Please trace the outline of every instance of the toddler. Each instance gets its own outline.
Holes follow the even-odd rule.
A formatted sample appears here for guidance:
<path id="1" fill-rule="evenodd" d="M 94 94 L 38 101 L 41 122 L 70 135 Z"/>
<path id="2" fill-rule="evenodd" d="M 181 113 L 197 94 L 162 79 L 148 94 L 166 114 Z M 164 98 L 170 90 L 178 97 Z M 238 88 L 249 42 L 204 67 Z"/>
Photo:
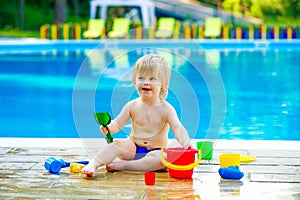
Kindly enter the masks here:
<path id="1" fill-rule="evenodd" d="M 170 69 L 165 59 L 158 55 L 150 54 L 144 56 L 137 60 L 134 67 L 132 81 L 140 97 L 128 102 L 123 108 L 119 114 L 108 126 L 111 133 L 116 133 L 131 119 L 132 123 L 132 127 L 130 135 L 128 139 L 124 139 L 116 140 L 112 143 L 108 144 L 103 150 L 97 153 L 81 171 L 84 175 L 93 176 L 97 168 L 106 164 L 107 171 L 123 170 L 144 171 L 152 171 L 165 169 L 160 160 L 160 149 L 166 147 L 168 142 L 168 132 L 170 127 L 178 142 L 185 148 L 190 147 L 190 140 L 187 132 L 179 120 L 176 112 L 172 105 L 165 101 L 168 93 L 168 89 L 170 78 Z M 102 133 L 107 134 L 107 130 L 101 126 Z M 121 161 L 113 161 L 118 157 Z"/>

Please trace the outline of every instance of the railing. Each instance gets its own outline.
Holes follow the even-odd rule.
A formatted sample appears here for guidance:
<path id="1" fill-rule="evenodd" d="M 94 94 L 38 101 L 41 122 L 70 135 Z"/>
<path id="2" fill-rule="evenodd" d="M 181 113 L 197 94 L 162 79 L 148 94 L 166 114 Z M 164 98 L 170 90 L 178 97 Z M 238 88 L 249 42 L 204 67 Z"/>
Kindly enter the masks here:
<path id="1" fill-rule="evenodd" d="M 226 24 L 222 26 L 221 34 L 218 39 L 281 39 L 300 39 L 300 26 L 269 26 L 264 24 L 262 25 L 236 26 L 230 24 Z M 87 24 L 64 24 L 58 25 L 54 24 L 52 25 L 44 25 L 40 27 L 40 37 L 46 39 L 50 39 L 54 40 L 58 39 L 67 40 L 73 39 L 77 40 L 84 39 L 83 33 L 87 28 Z M 204 26 L 196 23 L 188 24 L 190 23 L 182 23 L 177 21 L 174 29 L 174 33 L 172 39 L 206 39 L 204 36 Z M 155 39 L 154 37 L 155 27 L 146 29 L 138 28 L 132 29 L 129 33 L 129 39 Z M 107 30 L 104 35 L 99 39 L 103 39 L 107 37 Z"/>

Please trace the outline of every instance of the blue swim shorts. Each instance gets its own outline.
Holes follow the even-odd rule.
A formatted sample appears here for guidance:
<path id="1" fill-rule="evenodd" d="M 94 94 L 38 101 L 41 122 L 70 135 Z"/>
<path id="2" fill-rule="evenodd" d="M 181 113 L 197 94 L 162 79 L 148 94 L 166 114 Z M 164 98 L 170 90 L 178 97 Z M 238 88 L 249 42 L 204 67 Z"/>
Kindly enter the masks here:
<path id="1" fill-rule="evenodd" d="M 148 153 L 155 150 L 159 150 L 162 148 L 151 148 L 141 147 L 137 145 L 136 146 L 136 154 L 134 160 L 137 160 L 142 158 Z"/>

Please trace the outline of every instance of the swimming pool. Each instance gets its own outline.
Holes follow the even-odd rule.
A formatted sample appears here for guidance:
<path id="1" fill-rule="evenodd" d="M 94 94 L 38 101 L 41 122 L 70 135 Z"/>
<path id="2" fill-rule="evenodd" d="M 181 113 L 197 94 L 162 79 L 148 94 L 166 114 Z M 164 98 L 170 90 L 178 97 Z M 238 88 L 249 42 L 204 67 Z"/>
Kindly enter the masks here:
<path id="1" fill-rule="evenodd" d="M 103 137 L 99 132 L 99 128 L 93 118 L 93 111 L 109 111 L 114 118 L 125 102 L 137 96 L 130 81 L 130 77 L 133 64 L 140 57 L 148 53 L 157 53 L 165 56 L 172 68 L 172 77 L 168 101 L 175 106 L 180 118 L 193 138 L 264 140 L 299 140 L 300 94 L 299 64 L 300 60 L 300 41 L 268 41 L 256 40 L 252 41 L 184 40 L 129 40 L 97 41 L 58 41 L 36 40 L 0 40 L 0 86 L 1 96 L 0 103 L 1 117 L 0 136 L 4 137 L 83 138 Z M 120 132 L 114 137 L 127 137 L 130 129 L 130 123 Z"/>

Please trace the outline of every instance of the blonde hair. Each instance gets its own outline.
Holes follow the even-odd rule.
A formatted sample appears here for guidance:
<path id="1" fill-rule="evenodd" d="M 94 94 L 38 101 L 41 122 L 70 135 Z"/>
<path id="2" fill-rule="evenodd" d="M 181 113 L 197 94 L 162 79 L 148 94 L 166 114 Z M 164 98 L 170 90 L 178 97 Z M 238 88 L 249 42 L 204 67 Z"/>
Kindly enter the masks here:
<path id="1" fill-rule="evenodd" d="M 167 62 L 164 57 L 158 55 L 152 54 L 148 54 L 138 59 L 134 67 L 132 79 L 133 84 L 136 85 L 136 79 L 138 74 L 148 74 L 153 75 L 158 78 L 158 79 L 161 83 L 160 96 L 161 101 L 167 97 L 170 78 L 170 74 L 171 74 L 169 66 Z"/>

